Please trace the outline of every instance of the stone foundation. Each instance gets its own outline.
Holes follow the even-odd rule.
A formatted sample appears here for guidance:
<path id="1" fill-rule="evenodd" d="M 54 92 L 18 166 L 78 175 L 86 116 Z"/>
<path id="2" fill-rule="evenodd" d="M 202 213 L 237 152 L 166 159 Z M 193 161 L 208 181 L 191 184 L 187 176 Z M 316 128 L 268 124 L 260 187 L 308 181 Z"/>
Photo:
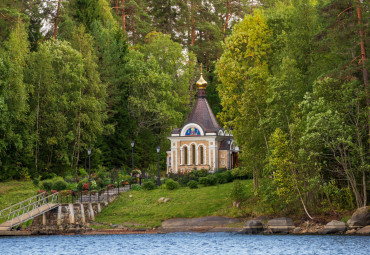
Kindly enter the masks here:
<path id="1" fill-rule="evenodd" d="M 89 224 L 95 220 L 95 216 L 99 213 L 106 204 L 107 203 L 102 202 L 98 203 L 89 203 L 61 204 L 60 206 L 33 219 L 32 225 L 28 229 L 34 234 L 59 234 L 78 233 L 82 233 L 90 229 Z"/>

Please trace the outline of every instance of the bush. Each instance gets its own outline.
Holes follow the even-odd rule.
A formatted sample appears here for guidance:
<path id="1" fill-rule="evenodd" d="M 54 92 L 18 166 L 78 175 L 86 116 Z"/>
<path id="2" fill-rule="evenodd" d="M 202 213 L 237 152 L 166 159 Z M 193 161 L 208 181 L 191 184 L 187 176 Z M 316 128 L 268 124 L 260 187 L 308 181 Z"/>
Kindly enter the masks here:
<path id="1" fill-rule="evenodd" d="M 65 190 L 67 186 L 67 183 L 66 182 L 62 180 L 57 180 L 59 181 L 54 182 L 52 186 L 52 190 L 53 189 L 58 191 Z"/>
<path id="2" fill-rule="evenodd" d="M 217 174 L 216 175 L 217 181 L 219 184 L 223 184 L 228 182 L 227 173 L 225 172 Z"/>
<path id="3" fill-rule="evenodd" d="M 183 175 L 185 176 L 181 176 L 178 180 L 179 184 L 182 186 L 187 186 L 187 184 L 189 181 L 189 176 L 187 175 Z"/>
<path id="4" fill-rule="evenodd" d="M 178 189 L 180 185 L 179 184 L 179 183 L 171 179 L 168 179 L 165 181 L 166 187 L 169 191 L 170 190 Z"/>
<path id="5" fill-rule="evenodd" d="M 48 180 L 49 181 L 43 181 L 41 187 L 43 190 L 49 191 L 51 190 L 53 185 L 52 181 Z"/>
<path id="6" fill-rule="evenodd" d="M 207 182 L 208 186 L 212 186 L 217 184 L 217 179 L 215 175 L 209 175 L 205 178 L 207 178 Z"/>
<path id="7" fill-rule="evenodd" d="M 210 172 L 206 169 L 200 169 L 202 170 L 198 171 L 198 176 L 201 177 L 206 177 L 209 173 Z"/>
<path id="8" fill-rule="evenodd" d="M 69 183 L 71 183 L 75 182 L 75 179 L 72 175 L 68 175 L 64 177 L 64 180 Z"/>
<path id="9" fill-rule="evenodd" d="M 111 184 L 111 179 L 107 178 L 104 178 L 102 182 L 103 183 L 102 187 L 105 187 L 109 184 Z"/>
<path id="10" fill-rule="evenodd" d="M 207 183 L 207 177 L 200 177 L 199 180 L 199 184 L 201 184 L 207 186 L 208 181 Z"/>
<path id="11" fill-rule="evenodd" d="M 39 178 L 34 178 L 33 180 L 33 184 L 34 186 L 38 186 L 40 182 Z"/>
<path id="12" fill-rule="evenodd" d="M 199 179 L 199 183 L 205 186 L 212 186 L 217 184 L 217 179 L 215 175 L 209 175 L 206 177 L 200 177 Z"/>
<path id="13" fill-rule="evenodd" d="M 237 181 L 234 181 L 230 196 L 231 200 L 237 202 L 241 202 L 245 200 L 246 198 L 246 189 L 245 185 L 243 185 L 239 180 L 235 180 Z"/>
<path id="14" fill-rule="evenodd" d="M 190 189 L 194 189 L 198 188 L 198 183 L 194 180 L 192 180 L 188 182 L 187 185 Z"/>
<path id="15" fill-rule="evenodd" d="M 156 188 L 156 186 L 155 182 L 152 181 L 148 181 L 144 183 L 142 187 L 144 190 L 152 190 Z"/>
<path id="16" fill-rule="evenodd" d="M 54 178 L 58 176 L 54 173 L 42 172 L 41 176 L 41 180 L 53 179 Z"/>
<path id="17" fill-rule="evenodd" d="M 141 190 L 141 186 L 138 184 L 132 184 L 131 186 L 131 190 L 138 191 L 140 191 Z"/>
<path id="18" fill-rule="evenodd" d="M 77 186 L 77 188 L 80 192 L 82 189 L 82 187 L 84 183 L 88 183 L 88 180 L 86 179 L 84 179 L 80 181 Z"/>

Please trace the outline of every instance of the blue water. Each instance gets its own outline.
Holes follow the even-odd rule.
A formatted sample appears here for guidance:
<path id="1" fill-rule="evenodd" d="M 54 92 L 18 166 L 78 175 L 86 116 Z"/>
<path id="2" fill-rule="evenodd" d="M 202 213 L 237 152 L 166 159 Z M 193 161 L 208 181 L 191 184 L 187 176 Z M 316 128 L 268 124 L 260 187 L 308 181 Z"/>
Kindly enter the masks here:
<path id="1" fill-rule="evenodd" d="M 51 254 L 60 255 L 73 254 L 94 255 L 107 254 L 111 255 L 118 254 L 189 254 L 246 254 L 250 255 L 255 254 L 282 254 L 286 255 L 293 254 L 301 255 L 308 254 L 313 254 L 318 255 L 323 254 L 327 255 L 331 254 L 336 255 L 343 254 L 370 255 L 370 236 L 312 236 L 272 235 L 268 236 L 260 235 L 239 235 L 227 233 L 172 233 L 170 234 L 143 234 L 121 235 L 69 236 L 45 236 L 23 237 L 4 237 L 0 238 L 0 255 L 14 254 L 18 255 L 25 254 Z"/>

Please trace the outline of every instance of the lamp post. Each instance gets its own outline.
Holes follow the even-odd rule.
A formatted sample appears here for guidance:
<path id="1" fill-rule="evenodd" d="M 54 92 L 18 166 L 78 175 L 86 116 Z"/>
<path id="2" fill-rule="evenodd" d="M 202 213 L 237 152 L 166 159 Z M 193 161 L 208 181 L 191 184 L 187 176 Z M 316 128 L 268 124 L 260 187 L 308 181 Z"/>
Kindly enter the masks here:
<path id="1" fill-rule="evenodd" d="M 91 148 L 88 148 L 89 162 L 89 185 L 91 182 L 91 150 L 92 152 Z"/>
<path id="2" fill-rule="evenodd" d="M 132 170 L 134 170 L 134 147 L 135 143 L 132 139 L 131 143 L 132 151 Z"/>
<path id="3" fill-rule="evenodd" d="M 159 158 L 160 146 L 157 146 L 156 151 L 157 149 L 157 169 L 158 173 L 157 180 L 157 185 L 159 186 L 161 185 L 160 178 L 159 162 Z"/>

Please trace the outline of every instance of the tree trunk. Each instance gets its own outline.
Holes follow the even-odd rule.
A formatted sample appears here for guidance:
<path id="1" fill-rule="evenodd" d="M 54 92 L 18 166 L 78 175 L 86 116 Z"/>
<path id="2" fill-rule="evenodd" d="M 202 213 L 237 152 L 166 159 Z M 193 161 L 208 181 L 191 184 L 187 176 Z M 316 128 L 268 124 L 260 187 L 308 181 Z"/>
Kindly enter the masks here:
<path id="1" fill-rule="evenodd" d="M 57 10 L 56 15 L 54 29 L 54 33 L 53 38 L 56 39 L 58 28 L 59 15 L 60 5 L 61 0 L 58 0 Z"/>
<path id="2" fill-rule="evenodd" d="M 230 10 L 230 1 L 228 0 L 226 0 L 226 6 L 227 10 L 225 20 L 223 27 L 223 40 L 225 43 L 226 31 L 229 20 Z"/>
<path id="3" fill-rule="evenodd" d="M 258 195 L 258 168 L 256 165 L 253 170 L 253 181 L 254 191 L 254 195 Z"/>
<path id="4" fill-rule="evenodd" d="M 35 155 L 35 169 L 38 176 L 38 161 L 39 141 L 39 121 L 40 103 L 40 83 L 41 77 L 40 77 L 38 85 L 37 98 L 37 107 L 36 114 L 37 112 L 36 119 L 36 138 Z"/>
<path id="5" fill-rule="evenodd" d="M 366 55 L 366 51 L 364 39 L 364 30 L 362 26 L 362 11 L 360 6 L 360 2 L 361 1 L 357 0 L 357 6 L 356 4 L 359 29 L 360 38 L 361 54 L 362 70 L 364 87 L 366 98 L 366 104 L 368 109 L 370 105 L 370 101 L 368 89 L 368 72 L 366 68 L 366 62 L 367 58 Z M 368 124 L 368 139 L 370 139 L 370 114 L 369 110 L 367 114 Z"/>
<path id="6" fill-rule="evenodd" d="M 125 16 L 125 0 L 122 0 L 122 29 L 125 33 L 126 31 Z"/>
<path id="7" fill-rule="evenodd" d="M 118 0 L 115 0 L 115 10 L 117 16 L 118 14 Z"/>

